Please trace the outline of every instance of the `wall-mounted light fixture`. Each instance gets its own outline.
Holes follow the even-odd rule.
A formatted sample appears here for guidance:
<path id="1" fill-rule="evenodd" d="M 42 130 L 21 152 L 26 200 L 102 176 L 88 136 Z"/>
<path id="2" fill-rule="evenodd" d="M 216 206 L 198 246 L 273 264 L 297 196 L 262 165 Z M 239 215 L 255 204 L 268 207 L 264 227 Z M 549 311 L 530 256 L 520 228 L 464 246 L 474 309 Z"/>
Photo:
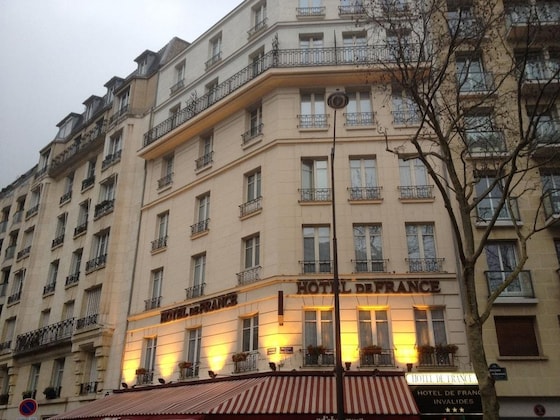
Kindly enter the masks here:
<path id="1" fill-rule="evenodd" d="M 160 384 L 164 384 L 166 383 L 165 379 L 160 377 L 159 379 L 158 377 L 158 381 Z"/>
<path id="2" fill-rule="evenodd" d="M 272 362 L 269 362 L 269 366 L 271 370 L 275 372 L 277 369 L 276 363 Z"/>
<path id="3" fill-rule="evenodd" d="M 213 370 L 209 370 L 208 373 L 209 377 L 212 379 L 216 378 L 217 376 L 217 375 Z"/>
<path id="4" fill-rule="evenodd" d="M 127 389 L 129 388 L 127 383 L 123 382 L 122 381 L 121 386 L 123 389 Z"/>

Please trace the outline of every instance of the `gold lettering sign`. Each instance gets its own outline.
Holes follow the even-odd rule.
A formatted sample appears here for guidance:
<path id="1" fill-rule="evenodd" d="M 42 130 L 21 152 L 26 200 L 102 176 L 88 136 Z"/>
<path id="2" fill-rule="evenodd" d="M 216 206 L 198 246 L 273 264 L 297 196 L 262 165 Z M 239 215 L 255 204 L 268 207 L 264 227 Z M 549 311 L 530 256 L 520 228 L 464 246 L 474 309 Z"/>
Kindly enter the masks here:
<path id="1" fill-rule="evenodd" d="M 161 311 L 160 316 L 160 322 L 163 323 L 185 318 L 189 316 L 197 315 L 237 305 L 237 293 L 231 293 L 223 295 L 217 297 L 204 300 L 191 305 L 184 305 Z"/>
<path id="2" fill-rule="evenodd" d="M 440 285 L 438 280 L 374 280 L 368 281 L 352 282 L 345 280 L 339 280 L 339 294 L 346 294 L 350 293 L 361 294 L 416 294 L 441 293 Z M 297 282 L 297 294 L 305 295 L 308 294 L 333 294 L 333 284 L 332 280 L 301 280 Z"/>

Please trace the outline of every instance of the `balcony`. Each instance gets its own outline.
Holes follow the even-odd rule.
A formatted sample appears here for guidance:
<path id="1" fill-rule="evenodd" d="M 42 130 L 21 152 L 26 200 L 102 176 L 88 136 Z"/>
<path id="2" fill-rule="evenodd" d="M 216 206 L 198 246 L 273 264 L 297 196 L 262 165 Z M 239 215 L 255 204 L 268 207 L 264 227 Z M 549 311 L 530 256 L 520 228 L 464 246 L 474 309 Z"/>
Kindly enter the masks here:
<path id="1" fill-rule="evenodd" d="M 555 120 L 548 120 L 544 121 L 542 120 L 534 123 L 534 147 L 532 156 L 537 157 L 549 157 L 553 154 L 557 154 L 560 147 L 560 123 Z"/>
<path id="2" fill-rule="evenodd" d="M 76 237 L 86 232 L 87 230 L 88 224 L 87 220 L 86 222 L 82 223 L 75 228 L 74 231 L 74 237 Z"/>
<path id="3" fill-rule="evenodd" d="M 327 114 L 308 114 L 306 115 L 298 115 L 299 122 L 298 127 L 300 129 L 324 129 L 328 128 L 327 121 Z"/>
<path id="4" fill-rule="evenodd" d="M 76 320 L 76 331 L 82 330 L 87 328 L 90 327 L 95 327 L 99 326 L 98 322 L 99 314 L 92 314 Z"/>
<path id="5" fill-rule="evenodd" d="M 552 222 L 560 218 L 560 189 L 550 189 L 545 191 L 542 197 L 542 201 L 543 205 L 545 218 L 548 223 Z"/>
<path id="6" fill-rule="evenodd" d="M 458 347 L 454 345 L 445 345 L 433 346 L 427 345 L 418 347 L 418 368 L 436 368 L 440 367 L 445 368 L 455 368 L 455 355 Z"/>
<path id="7" fill-rule="evenodd" d="M 210 59 L 205 62 L 205 69 L 207 70 L 209 69 L 222 60 L 222 53 L 220 52 L 216 53 L 218 54 L 213 55 Z"/>
<path id="8" fill-rule="evenodd" d="M 161 178 L 157 181 L 158 186 L 158 190 L 164 189 L 165 188 L 171 185 L 173 180 L 173 173 L 169 173 Z"/>
<path id="9" fill-rule="evenodd" d="M 190 287 L 185 289 L 186 293 L 186 299 L 192 299 L 198 297 L 205 295 L 204 294 L 205 283 L 201 283 L 201 284 Z"/>
<path id="10" fill-rule="evenodd" d="M 103 254 L 103 255 L 98 256 L 86 262 L 86 274 L 88 274 L 98 269 L 105 267 L 107 259 L 107 254 Z"/>
<path id="11" fill-rule="evenodd" d="M 387 272 L 387 265 L 388 259 L 367 259 L 365 260 L 353 260 L 352 262 L 354 265 L 354 271 L 357 273 L 373 273 L 377 272 L 379 273 L 383 273 Z"/>
<path id="12" fill-rule="evenodd" d="M 370 187 L 352 187 L 348 188 L 349 194 L 350 195 L 349 199 L 353 201 L 381 200 L 381 193 L 382 187 L 376 186 Z"/>
<path id="13" fill-rule="evenodd" d="M 136 385 L 151 385 L 153 382 L 154 372 L 153 370 L 149 370 L 142 368 L 136 370 Z"/>
<path id="14" fill-rule="evenodd" d="M 232 360 L 234 364 L 234 368 L 233 373 L 241 373 L 252 372 L 257 370 L 257 365 L 259 354 L 258 352 L 240 352 L 242 353 L 237 353 L 232 356 Z"/>
<path id="15" fill-rule="evenodd" d="M 154 252 L 164 249 L 167 247 L 167 243 L 168 237 L 169 236 L 165 235 L 151 242 L 151 251 Z"/>
<path id="16" fill-rule="evenodd" d="M 245 203 L 239 206 L 240 210 L 240 217 L 242 218 L 254 213 L 259 212 L 262 208 L 262 197 L 258 197 Z"/>
<path id="17" fill-rule="evenodd" d="M 330 349 L 327 349 L 322 346 L 317 346 L 309 345 L 303 352 L 303 366 L 306 367 L 329 366 L 329 367 L 334 366 L 335 362 L 335 357 L 334 350 Z"/>
<path id="18" fill-rule="evenodd" d="M 143 147 L 146 147 L 207 109 L 215 103 L 231 94 L 268 70 L 275 68 L 296 68 L 324 66 L 340 66 L 355 65 L 355 62 L 349 63 L 344 57 L 355 56 L 356 47 L 334 47 L 307 49 L 288 49 L 284 50 L 275 48 L 264 55 L 260 61 L 261 65 L 255 71 L 255 64 L 250 64 L 219 84 L 212 90 L 190 102 L 186 107 L 154 127 L 144 134 Z M 393 48 L 385 43 L 380 45 L 365 45 L 359 54 L 363 57 L 363 65 L 379 65 L 385 72 L 387 64 L 396 63 L 398 59 Z M 422 58 L 421 45 L 412 43 L 409 47 L 410 59 L 417 60 Z"/>
<path id="19" fill-rule="evenodd" d="M 504 136 L 502 131 L 498 130 L 467 130 L 465 133 L 465 137 L 471 157 L 484 156 L 488 156 L 504 154 L 507 150 Z"/>
<path id="20" fill-rule="evenodd" d="M 473 17 L 469 12 L 466 12 L 460 16 L 456 14 L 448 17 L 448 25 L 450 36 L 455 38 L 458 40 L 478 40 L 483 32 L 483 23 L 478 19 Z"/>
<path id="21" fill-rule="evenodd" d="M 0 343 L 0 353 L 5 353 L 11 351 L 11 346 L 12 342 L 13 341 L 10 340 Z"/>
<path id="22" fill-rule="evenodd" d="M 210 166 L 213 162 L 213 152 L 210 152 L 195 160 L 196 170 L 199 170 L 206 167 Z"/>
<path id="23" fill-rule="evenodd" d="M 16 303 L 20 301 L 21 295 L 21 291 L 19 291 L 9 296 L 8 297 L 7 303 L 10 304 Z"/>
<path id="24" fill-rule="evenodd" d="M 525 42 L 527 38 L 536 41 L 540 41 L 548 39 L 554 39 L 560 29 L 560 4 L 556 1 L 540 1 L 533 5 L 523 2 L 516 2 L 506 8 L 506 17 L 507 39 L 511 42 Z"/>
<path id="25" fill-rule="evenodd" d="M 28 219 L 38 214 L 39 206 L 39 204 L 36 204 L 28 209 L 25 215 L 26 219 Z"/>
<path id="26" fill-rule="evenodd" d="M 409 186 L 398 186 L 399 194 L 399 198 L 405 200 L 417 200 L 434 199 L 433 190 L 433 185 L 413 185 Z"/>
<path id="27" fill-rule="evenodd" d="M 112 212 L 114 209 L 115 200 L 113 199 L 108 199 L 101 202 L 95 206 L 94 213 L 94 220 L 95 220 L 104 216 Z"/>
<path id="28" fill-rule="evenodd" d="M 298 18 L 307 18 L 320 17 L 324 17 L 325 15 L 326 8 L 323 6 L 317 6 L 315 7 L 297 7 L 296 10 L 296 14 Z"/>
<path id="29" fill-rule="evenodd" d="M 260 280 L 260 275 L 263 267 L 257 266 L 258 267 L 253 267 L 236 274 L 239 285 L 244 285 L 256 282 L 256 281 Z"/>
<path id="30" fill-rule="evenodd" d="M 392 110 L 393 122 L 394 126 L 408 127 L 413 126 L 417 126 L 422 122 L 422 117 L 419 111 L 409 110 L 411 111 L 396 110 Z"/>
<path id="31" fill-rule="evenodd" d="M 258 22 L 251 28 L 247 31 L 248 37 L 250 38 L 267 27 L 267 19 L 266 17 L 264 18 Z"/>
<path id="32" fill-rule="evenodd" d="M 298 262 L 301 264 L 303 274 L 326 273 L 332 273 L 332 260 L 317 260 L 315 261 L 302 261 Z"/>
<path id="33" fill-rule="evenodd" d="M 86 395 L 92 394 L 96 394 L 98 390 L 98 382 L 96 381 L 91 381 L 93 382 L 82 383 L 80 384 L 80 388 L 79 395 L 83 396 Z"/>
<path id="34" fill-rule="evenodd" d="M 458 74 L 457 86 L 461 95 L 483 95 L 492 92 L 495 88 L 493 74 L 486 72 L 465 71 L 465 74 Z"/>
<path id="35" fill-rule="evenodd" d="M 22 221 L 23 214 L 23 210 L 17 210 L 13 215 L 13 222 L 14 224 L 19 223 Z"/>
<path id="36" fill-rule="evenodd" d="M 181 362 L 179 364 L 179 380 L 184 380 L 188 379 L 197 378 L 199 375 L 199 363 Z"/>
<path id="37" fill-rule="evenodd" d="M 72 191 L 68 191 L 60 197 L 59 201 L 59 205 L 62 205 L 70 201 L 72 197 Z"/>
<path id="38" fill-rule="evenodd" d="M 406 258 L 405 260 L 408 265 L 408 272 L 413 273 L 427 273 L 425 272 L 434 273 L 443 272 L 443 266 L 444 258 Z"/>
<path id="39" fill-rule="evenodd" d="M 359 362 L 361 367 L 384 367 L 395 366 L 394 357 L 394 351 L 391 349 L 384 349 L 378 346 L 368 346 L 360 349 L 360 358 Z"/>
<path id="40" fill-rule="evenodd" d="M 5 253 L 5 259 L 7 260 L 13 258 L 15 253 L 16 246 L 14 245 L 10 245 L 6 248 Z"/>
<path id="41" fill-rule="evenodd" d="M 547 94 L 547 92 L 554 92 L 560 83 L 560 58 L 548 59 L 537 56 L 535 57 L 528 57 L 522 76 L 522 93 L 529 95 L 536 95 Z"/>
<path id="42" fill-rule="evenodd" d="M 299 189 L 300 195 L 300 202 L 331 202 L 331 188 L 305 188 L 303 189 Z"/>
<path id="43" fill-rule="evenodd" d="M 261 123 L 260 124 L 253 126 L 247 131 L 241 135 L 242 139 L 242 144 L 245 145 L 261 135 L 262 135 L 263 131 L 263 127 L 264 125 L 265 124 Z"/>
<path id="44" fill-rule="evenodd" d="M 520 216 L 517 198 L 511 196 L 500 210 L 496 220 L 497 225 L 504 224 L 511 225 L 520 222 Z M 476 208 L 477 223 L 482 224 L 486 224 L 494 217 L 502 197 L 493 197 L 489 198 L 487 197 L 480 201 Z"/>
<path id="45" fill-rule="evenodd" d="M 56 282 L 50 282 L 45 285 L 43 291 L 43 297 L 54 293 L 56 288 Z"/>
<path id="46" fill-rule="evenodd" d="M 529 270 L 523 270 L 518 275 L 507 287 L 505 290 L 500 293 L 499 298 L 535 298 L 533 288 L 531 274 Z M 485 274 L 489 293 L 492 293 L 505 282 L 506 279 L 513 271 L 485 271 Z"/>
<path id="47" fill-rule="evenodd" d="M 122 150 L 118 150 L 112 154 L 108 154 L 104 159 L 102 162 L 102 170 L 103 170 L 112 165 L 120 161 L 121 159 L 122 154 Z"/>
<path id="48" fill-rule="evenodd" d="M 66 277 L 65 282 L 65 287 L 68 287 L 77 284 L 79 281 L 80 272 L 78 271 Z"/>
<path id="49" fill-rule="evenodd" d="M 344 5 L 338 6 L 339 14 L 340 17 L 349 17 L 365 15 L 366 11 L 365 6 L 358 1 L 356 1 L 355 4 L 351 5 Z"/>
<path id="50" fill-rule="evenodd" d="M 178 81 L 170 87 L 170 95 L 173 95 L 185 86 L 185 79 L 182 79 Z"/>
<path id="51" fill-rule="evenodd" d="M 24 248 L 17 253 L 16 260 L 19 260 L 28 257 L 30 254 L 31 246 L 28 246 Z"/>
<path id="52" fill-rule="evenodd" d="M 143 302 L 145 302 L 145 311 L 146 311 L 154 309 L 159 308 L 161 303 L 161 296 L 157 296 L 149 299 L 147 299 Z"/>
<path id="53" fill-rule="evenodd" d="M 374 119 L 374 112 L 358 112 L 356 113 L 344 113 L 345 121 L 345 125 L 348 127 L 361 127 L 366 126 L 366 127 L 374 125 L 375 120 Z"/>
<path id="54" fill-rule="evenodd" d="M 72 335 L 74 324 L 74 318 L 70 318 L 27 333 L 18 335 L 16 339 L 16 343 L 14 351 L 14 355 L 20 356 L 29 353 L 35 353 L 45 349 L 64 344 L 69 344 Z"/>
<path id="55" fill-rule="evenodd" d="M 209 230 L 209 226 L 210 218 L 203 220 L 194 224 L 190 226 L 191 230 L 191 236 L 193 236 L 201 233 L 206 232 Z"/>
<path id="56" fill-rule="evenodd" d="M 64 240 L 64 233 L 60 235 L 59 235 L 52 240 L 51 244 L 51 248 L 55 248 L 63 244 Z"/>
<path id="57" fill-rule="evenodd" d="M 95 181 L 95 176 L 93 175 L 89 177 L 84 179 L 82 182 L 81 189 L 82 192 L 88 189 L 94 185 Z"/>

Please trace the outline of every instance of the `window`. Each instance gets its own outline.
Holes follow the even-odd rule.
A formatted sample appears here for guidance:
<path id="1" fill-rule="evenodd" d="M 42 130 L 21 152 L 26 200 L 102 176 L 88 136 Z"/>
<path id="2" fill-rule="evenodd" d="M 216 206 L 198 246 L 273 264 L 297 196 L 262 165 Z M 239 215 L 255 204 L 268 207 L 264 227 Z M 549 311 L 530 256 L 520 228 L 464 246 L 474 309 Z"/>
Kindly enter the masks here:
<path id="1" fill-rule="evenodd" d="M 387 311 L 383 309 L 378 309 L 374 310 L 359 310 L 358 315 L 358 327 L 360 351 L 360 366 L 377 365 L 393 365 L 392 358 L 392 348 L 390 338 L 388 316 Z M 374 345 L 380 350 L 376 351 L 368 351 L 368 349 L 373 350 Z"/>
<path id="2" fill-rule="evenodd" d="M 428 185 L 428 175 L 427 170 L 423 162 L 418 158 L 399 157 L 399 172 L 401 185 L 399 186 L 400 196 L 401 199 L 429 199 L 433 198 L 432 190 L 434 186 Z"/>
<path id="3" fill-rule="evenodd" d="M 349 100 L 346 110 L 346 125 L 351 127 L 372 125 L 374 121 L 372 107 L 370 97 L 370 92 L 366 90 L 363 91 L 347 92 Z"/>
<path id="4" fill-rule="evenodd" d="M 368 58 L 368 53 L 367 42 L 365 33 L 360 33 L 358 34 L 343 34 L 343 58 L 344 62 L 349 63 L 356 63 L 367 62 Z M 361 5 L 357 7 L 361 7 L 363 12 L 363 7 Z"/>
<path id="5" fill-rule="evenodd" d="M 163 276 L 163 268 L 159 268 L 152 271 L 151 276 L 151 297 L 146 301 L 145 310 L 149 310 L 159 308 L 161 303 L 162 290 Z"/>
<path id="6" fill-rule="evenodd" d="M 71 200 L 72 194 L 73 184 L 74 178 L 74 174 L 72 171 L 72 173 L 67 176 L 66 176 L 65 180 L 64 191 L 61 197 L 60 196 L 59 204 L 61 205 Z"/>
<path id="7" fill-rule="evenodd" d="M 27 390 L 32 391 L 33 395 L 28 398 L 32 398 L 35 394 L 36 393 L 39 380 L 40 371 L 40 367 L 41 367 L 40 363 L 35 363 L 31 365 L 30 370 L 29 378 L 28 379 Z"/>
<path id="8" fill-rule="evenodd" d="M 254 316 L 247 318 L 242 319 L 242 346 L 241 351 L 246 352 L 258 351 L 259 346 L 258 342 L 259 334 L 259 319 L 258 315 L 254 315 Z"/>
<path id="9" fill-rule="evenodd" d="M 253 27 L 249 31 L 249 37 L 262 29 L 266 27 L 266 2 L 263 2 L 253 7 L 252 11 L 253 15 Z"/>
<path id="10" fill-rule="evenodd" d="M 477 33 L 480 29 L 474 16 L 473 15 L 472 5 L 462 5 L 451 0 L 447 0 L 448 14 L 448 24 L 451 35 L 460 39 L 469 38 L 478 36 Z"/>
<path id="11" fill-rule="evenodd" d="M 16 319 L 17 318 L 14 317 L 6 319 L 2 333 L 2 341 L 0 345 L 0 350 L 6 350 L 11 348 L 11 344 L 14 337 Z"/>
<path id="12" fill-rule="evenodd" d="M 168 233 L 169 217 L 169 212 L 167 211 L 162 213 L 157 216 L 157 224 L 156 239 L 152 243 L 152 251 L 159 250 L 167 246 Z"/>
<path id="13" fill-rule="evenodd" d="M 210 194 L 209 192 L 202 195 L 197 198 L 197 222 L 191 226 L 191 235 L 193 235 L 204 232 L 208 231 L 209 227 L 210 198 Z"/>
<path id="14" fill-rule="evenodd" d="M 302 93 L 300 97 L 301 102 L 300 104 L 299 127 L 303 129 L 314 128 L 327 128 L 327 117 L 325 109 L 325 102 L 324 93 Z"/>
<path id="15" fill-rule="evenodd" d="M 322 4 L 322 0 L 299 0 L 299 7 L 297 7 L 297 16 L 317 16 L 324 15 L 325 11 L 325 7 Z"/>
<path id="16" fill-rule="evenodd" d="M 22 290 L 25 276 L 25 269 L 20 269 L 14 273 L 14 281 L 12 287 L 10 296 L 8 298 L 8 304 L 19 302 L 21 295 Z"/>
<path id="17" fill-rule="evenodd" d="M 158 188 L 161 189 L 171 185 L 173 180 L 174 168 L 174 154 L 163 157 L 162 162 L 162 168 L 161 177 L 158 181 Z"/>
<path id="18" fill-rule="evenodd" d="M 457 349 L 455 345 L 448 345 L 446 330 L 445 316 L 443 308 L 414 308 L 414 315 L 416 334 L 416 341 L 418 353 L 418 360 L 419 366 L 455 366 L 454 356 Z"/>
<path id="19" fill-rule="evenodd" d="M 442 259 L 437 258 L 434 232 L 434 228 L 433 224 L 406 224 L 405 228 L 406 232 L 408 255 L 407 261 L 409 266 L 409 272 L 438 272 L 442 271 Z"/>
<path id="20" fill-rule="evenodd" d="M 84 191 L 88 189 L 94 185 L 95 179 L 95 172 L 96 160 L 94 159 L 89 161 L 88 160 L 85 177 L 82 182 L 82 191 Z"/>
<path id="21" fill-rule="evenodd" d="M 97 391 L 97 384 L 98 386 L 97 377 L 98 376 L 97 371 L 98 365 L 94 350 L 89 351 L 84 351 L 83 374 L 83 381 L 80 385 L 80 395 L 95 394 Z"/>
<path id="22" fill-rule="evenodd" d="M 67 213 L 62 213 L 64 214 L 59 215 L 57 219 L 56 231 L 55 232 L 55 237 L 52 242 L 51 246 L 54 248 L 60 245 L 64 242 L 64 237 L 66 228 L 67 220 Z"/>
<path id="23" fill-rule="evenodd" d="M 460 93 L 486 92 L 489 88 L 489 83 L 487 83 L 488 76 L 484 71 L 480 57 L 472 56 L 459 56 L 456 58 L 457 74 L 457 81 L 459 88 Z"/>
<path id="24" fill-rule="evenodd" d="M 465 139 L 469 152 L 474 153 L 495 153 L 507 151 L 502 131 L 496 128 L 492 115 L 490 111 L 482 110 L 465 116 L 464 120 L 465 126 Z"/>
<path id="25" fill-rule="evenodd" d="M 495 316 L 494 319 L 500 356 L 522 357 L 531 356 L 539 356 L 539 349 L 536 331 L 536 320 L 534 316 Z"/>
<path id="26" fill-rule="evenodd" d="M 209 68 L 221 60 L 222 48 L 222 35 L 220 34 L 215 37 L 210 41 L 209 50 L 209 58 L 205 64 L 207 70 Z"/>
<path id="27" fill-rule="evenodd" d="M 314 34 L 312 35 L 301 35 L 299 42 L 300 48 L 302 51 L 302 64 L 319 64 L 323 63 L 324 59 L 323 44 L 323 34 Z"/>
<path id="28" fill-rule="evenodd" d="M 69 274 L 66 279 L 65 285 L 68 286 L 75 284 L 79 281 L 80 270 L 83 252 L 83 247 L 73 252 L 71 261 Z"/>
<path id="29" fill-rule="evenodd" d="M 96 287 L 86 291 L 83 303 L 83 308 L 82 312 L 84 315 L 83 317 L 77 320 L 76 325 L 77 330 L 90 326 L 98 325 L 99 307 L 100 307 L 101 291 L 102 291 L 101 287 Z"/>
<path id="30" fill-rule="evenodd" d="M 488 270 L 486 274 L 490 293 L 496 290 L 516 268 L 518 263 L 517 256 L 516 241 L 489 241 L 485 248 Z M 533 297 L 532 283 L 529 271 L 521 271 L 517 277 L 508 286 L 500 295 L 500 297 Z"/>
<path id="31" fill-rule="evenodd" d="M 202 329 L 200 328 L 190 329 L 187 332 L 187 361 L 192 363 L 192 367 L 187 370 L 185 377 L 197 377 L 199 373 L 199 369 L 201 353 L 201 347 Z"/>
<path id="32" fill-rule="evenodd" d="M 331 190 L 328 185 L 328 178 L 327 159 L 302 159 L 302 187 L 300 191 L 300 199 L 302 202 L 311 201 L 331 201 Z"/>
<path id="33" fill-rule="evenodd" d="M 93 241 L 91 253 L 91 258 L 86 264 L 86 273 L 88 273 L 98 269 L 104 267 L 106 263 L 108 251 L 109 233 L 108 229 L 98 233 L 93 237 Z"/>
<path id="34" fill-rule="evenodd" d="M 410 97 L 402 90 L 393 88 L 392 99 L 392 109 L 393 121 L 395 125 L 405 126 L 416 125 L 420 124 L 421 116 L 420 110 L 414 100 Z"/>
<path id="35" fill-rule="evenodd" d="M 192 258 L 192 282 L 193 286 L 187 289 L 187 299 L 202 296 L 204 292 L 205 281 L 206 253 L 197 255 Z"/>
<path id="36" fill-rule="evenodd" d="M 381 189 L 378 185 L 377 176 L 376 161 L 375 157 L 365 157 L 361 158 L 350 158 L 350 176 L 351 180 L 350 197 L 351 200 L 364 200 L 381 199 Z"/>
<path id="37" fill-rule="evenodd" d="M 543 187 L 543 203 L 545 215 L 547 219 L 553 216 L 560 214 L 560 171 L 554 170 L 541 170 L 541 180 Z"/>
<path id="38" fill-rule="evenodd" d="M 57 278 L 59 269 L 59 260 L 56 260 L 50 263 L 48 276 L 46 284 L 44 288 L 43 295 L 46 295 L 54 292 L 55 291 L 56 283 Z"/>
<path id="39" fill-rule="evenodd" d="M 52 150 L 48 149 L 40 153 L 40 158 L 38 167 L 37 172 L 37 176 L 46 172 L 48 168 L 50 153 L 51 151 Z"/>
<path id="40" fill-rule="evenodd" d="M 124 114 L 129 111 L 130 93 L 130 88 L 127 88 L 126 91 L 119 95 L 118 100 L 119 102 L 118 107 L 118 114 L 119 116 Z"/>
<path id="41" fill-rule="evenodd" d="M 119 131 L 108 139 L 106 146 L 105 154 L 105 158 L 102 164 L 102 168 L 105 168 L 114 163 L 120 160 L 122 152 L 122 131 Z"/>
<path id="42" fill-rule="evenodd" d="M 499 207 L 504 194 L 503 193 L 501 182 L 491 175 L 481 175 L 476 185 L 476 189 L 477 199 L 480 199 L 477 205 L 477 217 L 479 220 L 484 222 L 489 221 L 494 217 L 495 213 L 499 211 L 497 218 L 498 221 L 502 221 L 513 222 L 518 219 L 518 214 L 516 206 L 516 201 L 513 197 L 504 203 L 501 209 Z M 507 205 L 511 206 L 511 212 Z"/>
<path id="43" fill-rule="evenodd" d="M 34 233 L 34 227 L 31 227 L 24 232 L 22 248 L 18 253 L 16 257 L 18 259 L 17 260 L 28 257 L 30 254 Z"/>
<path id="44" fill-rule="evenodd" d="M 198 170 L 209 166 L 213 161 L 213 135 L 208 135 L 201 138 L 200 144 L 200 148 L 199 157 L 196 161 L 196 169 Z"/>
<path id="45" fill-rule="evenodd" d="M 250 140 L 262 134 L 263 123 L 262 122 L 262 105 L 259 105 L 255 107 L 248 112 L 249 122 L 249 130 L 242 135 L 243 143 L 247 143 Z"/>
<path id="46" fill-rule="evenodd" d="M 259 211 L 262 207 L 261 182 L 261 172 L 260 168 L 250 173 L 245 175 L 245 202 L 240 207 L 240 216 L 243 217 L 252 213 Z"/>
<path id="47" fill-rule="evenodd" d="M 39 328 L 43 328 L 49 325 L 50 316 L 51 314 L 51 310 L 49 309 L 44 309 L 46 310 L 42 310 L 40 314 L 39 324 Z"/>
<path id="48" fill-rule="evenodd" d="M 9 279 L 11 270 L 11 266 L 3 267 L 0 271 L 0 297 L 4 297 L 6 296 Z"/>
<path id="49" fill-rule="evenodd" d="M 240 284 L 246 284 L 260 279 L 260 236 L 257 234 L 243 240 L 244 255 L 243 258 L 243 269 L 237 276 Z"/>
<path id="50" fill-rule="evenodd" d="M 560 126 L 557 111 L 555 107 L 550 108 L 528 107 L 527 112 L 529 121 L 533 126 L 534 141 L 537 148 L 549 145 L 557 146 L 560 142 L 560 134 L 559 136 Z"/>
<path id="51" fill-rule="evenodd" d="M 264 48 L 261 48 L 249 56 L 250 62 L 252 69 L 252 76 L 255 77 L 260 74 L 267 69 L 265 66 L 265 57 Z"/>
<path id="52" fill-rule="evenodd" d="M 306 348 L 305 359 L 305 365 L 330 364 L 334 364 L 334 356 L 333 351 L 334 347 L 333 312 L 330 310 L 313 310 L 309 309 L 304 311 L 304 344 Z M 313 350 L 320 347 L 320 351 Z"/>
<path id="53" fill-rule="evenodd" d="M 330 228 L 327 226 L 309 226 L 307 227 L 303 227 L 303 242 L 304 250 L 303 273 L 331 273 L 330 236 Z"/>
<path id="54" fill-rule="evenodd" d="M 95 205 L 94 219 L 96 219 L 112 212 L 114 208 L 114 205 L 117 179 L 115 175 L 108 178 L 101 183 L 100 193 L 99 198 L 99 204 Z"/>
<path id="55" fill-rule="evenodd" d="M 184 87 L 185 81 L 185 63 L 184 61 L 175 66 L 175 76 L 174 83 L 170 88 L 171 94 L 175 93 L 176 92 L 180 89 Z"/>
<path id="56" fill-rule="evenodd" d="M 77 225 L 74 231 L 74 236 L 77 236 L 85 232 L 86 232 L 88 223 L 89 211 L 90 201 L 89 199 L 79 204 L 79 209 Z"/>
<path id="57" fill-rule="evenodd" d="M 355 254 L 355 272 L 386 272 L 385 262 L 383 258 L 382 247 L 381 225 L 376 224 L 364 225 L 354 225 L 353 229 Z"/>
<path id="58" fill-rule="evenodd" d="M 55 392 L 54 397 L 60 397 L 60 391 L 63 379 L 65 360 L 64 358 L 54 359 L 53 372 L 51 382 L 51 386 L 53 387 Z M 47 399 L 49 398 L 49 394 L 46 394 Z"/>
<path id="59" fill-rule="evenodd" d="M 153 382 L 153 376 L 155 368 L 156 359 L 157 341 L 157 337 L 150 337 L 145 339 L 144 338 L 143 364 L 142 368 L 146 369 L 147 373 L 143 375 L 141 383 L 147 384 Z"/>
<path id="60" fill-rule="evenodd" d="M 41 194 L 41 190 L 40 186 L 38 186 L 31 191 L 31 195 L 29 205 L 29 207 L 26 213 L 26 218 L 30 218 L 38 213 Z"/>

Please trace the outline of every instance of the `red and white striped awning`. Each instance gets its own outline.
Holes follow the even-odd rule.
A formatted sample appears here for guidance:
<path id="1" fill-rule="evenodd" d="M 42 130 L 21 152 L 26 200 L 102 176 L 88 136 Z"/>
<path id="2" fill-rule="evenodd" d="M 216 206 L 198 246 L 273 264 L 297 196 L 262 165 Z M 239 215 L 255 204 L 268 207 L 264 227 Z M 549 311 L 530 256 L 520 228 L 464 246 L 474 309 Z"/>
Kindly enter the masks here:
<path id="1" fill-rule="evenodd" d="M 260 419 L 323 419 L 336 414 L 336 381 L 332 372 L 270 372 L 252 375 L 157 386 L 120 391 L 66 413 L 55 416 L 51 420 L 68 420 L 87 419 L 91 420 L 112 419 L 131 420 L 160 419 L 207 420 L 241 418 L 235 416 L 253 416 Z M 344 378 L 345 411 L 347 418 L 417 420 L 419 416 L 419 411 L 404 376 L 398 373 L 374 375 L 370 372 L 347 372 Z"/>

